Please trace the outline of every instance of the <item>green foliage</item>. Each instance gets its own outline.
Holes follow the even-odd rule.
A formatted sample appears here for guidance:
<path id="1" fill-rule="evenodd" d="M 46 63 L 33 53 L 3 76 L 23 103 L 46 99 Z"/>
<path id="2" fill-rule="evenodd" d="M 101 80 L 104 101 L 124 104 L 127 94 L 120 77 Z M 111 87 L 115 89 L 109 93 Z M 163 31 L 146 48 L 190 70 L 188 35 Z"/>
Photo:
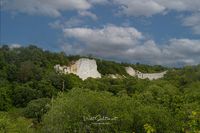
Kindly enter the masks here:
<path id="1" fill-rule="evenodd" d="M 70 75 L 62 75 L 64 87 L 65 89 L 63 90 L 68 90 L 73 88 L 76 87 L 74 88 L 78 87 L 81 87 L 82 83 L 82 80 L 77 76 L 73 74 L 68 74 Z"/>
<path id="2" fill-rule="evenodd" d="M 4 114 L 0 112 L 0 117 L 1 115 L 0 120 L 0 132 L 5 133 L 7 133 L 9 129 L 7 128 L 10 126 L 10 122 L 8 118 L 7 118 L 5 114 L 4 116 Z"/>
<path id="3" fill-rule="evenodd" d="M 33 89 L 28 86 L 16 86 L 15 90 L 14 88 L 14 93 L 15 95 L 13 97 L 13 101 L 15 106 L 18 107 L 25 107 L 29 101 L 30 101 L 36 98 L 37 96 L 37 94 L 36 90 Z"/>
<path id="4" fill-rule="evenodd" d="M 191 86 L 186 87 L 184 90 L 185 97 L 185 101 L 190 102 L 188 103 L 194 102 L 198 102 L 200 105 L 200 88 L 199 90 L 200 86 L 200 81 L 196 82 L 194 82 L 189 85 Z"/>
<path id="5" fill-rule="evenodd" d="M 23 47 L 14 49 L 10 49 L 5 45 L 0 48 L 0 109 L 7 112 L 0 112 L 0 132 L 33 132 L 33 127 L 37 130 L 41 128 L 41 132 L 92 132 L 134 132 L 138 133 L 151 132 L 169 133 L 186 132 L 199 132 L 200 92 L 200 65 L 173 69 L 160 66 L 152 66 L 140 64 L 125 64 L 101 60 L 97 59 L 98 71 L 104 76 L 100 79 L 95 79 L 89 78 L 83 81 L 75 75 L 71 74 L 65 75 L 56 73 L 53 67 L 57 64 L 66 65 L 82 57 L 80 56 L 66 56 L 63 52 L 59 53 L 54 53 L 40 49 L 35 46 Z M 133 68 L 142 72 L 160 72 L 165 70 L 169 70 L 163 79 L 151 81 L 139 79 L 136 77 L 130 77 L 126 72 L 124 66 L 132 66 Z M 107 74 L 118 74 L 120 78 L 114 79 L 108 77 Z M 22 113 L 15 110 L 11 114 L 10 111 L 15 107 L 20 110 L 24 110 L 22 112 L 27 118 L 22 117 Z M 40 131 L 34 130 L 35 133 Z M 52 108 L 48 111 L 48 107 Z"/>
<path id="6" fill-rule="evenodd" d="M 35 81 L 30 83 L 29 86 L 32 86 L 30 87 L 37 91 L 37 98 L 40 98 L 45 97 L 50 98 L 54 95 L 56 95 L 56 91 L 54 87 L 51 83 L 50 81 L 44 79 L 40 81 Z"/>
<path id="7" fill-rule="evenodd" d="M 0 111 L 5 111 L 9 109 L 12 105 L 11 95 L 10 92 L 10 88 L 8 87 L 0 87 Z"/>
<path id="8" fill-rule="evenodd" d="M 144 128 L 146 132 L 147 133 L 154 133 L 155 131 L 155 130 L 151 125 L 147 124 L 146 125 L 145 123 Z"/>
<path id="9" fill-rule="evenodd" d="M 48 78 L 49 78 L 49 81 L 50 79 L 52 85 L 57 89 L 61 91 L 66 91 L 71 89 L 75 87 L 80 87 L 82 84 L 82 80 L 80 78 L 73 74 L 65 75 L 61 74 L 63 75 L 60 75 L 55 73 L 51 73 Z"/>
<path id="10" fill-rule="evenodd" d="M 41 76 L 42 72 L 40 68 L 35 66 L 33 63 L 34 62 L 28 61 L 27 61 L 20 63 L 20 65 L 19 70 L 17 76 L 19 81 L 23 83 L 24 83 L 26 82 L 34 79 L 35 80 L 41 80 L 42 76 L 42 74 Z"/>
<path id="11" fill-rule="evenodd" d="M 0 132 L 3 133 L 33 133 L 37 130 L 35 130 L 31 127 L 32 125 L 31 120 L 28 120 L 22 117 L 12 118 L 12 116 L 11 118 L 9 114 L 4 112 L 0 112 Z"/>
<path id="12" fill-rule="evenodd" d="M 101 60 L 97 60 L 97 66 L 98 66 L 97 68 L 100 73 L 104 75 L 109 74 L 116 74 L 123 75 L 127 75 L 127 74 L 124 67 L 120 64 L 118 63 L 107 61 Z"/>
<path id="13" fill-rule="evenodd" d="M 42 130 L 44 132 L 69 132 L 80 131 L 84 133 L 88 131 L 95 132 L 121 132 L 119 131 L 128 132 L 144 132 L 143 125 L 147 123 L 152 123 L 156 128 L 158 132 L 162 132 L 164 130 L 168 132 L 172 132 L 176 130 L 169 125 L 176 125 L 175 120 L 168 111 L 163 108 L 159 107 L 159 108 L 153 105 L 149 106 L 143 104 L 139 101 L 134 98 L 131 98 L 127 96 L 115 97 L 111 93 L 103 92 L 96 92 L 87 90 L 79 89 L 73 89 L 67 94 L 61 94 L 58 98 L 54 100 L 51 106 L 51 110 L 45 115 L 44 120 L 44 126 Z M 96 120 L 97 116 L 100 119 Z M 106 120 L 102 119 L 106 117 Z"/>
<path id="14" fill-rule="evenodd" d="M 169 69 L 160 65 L 153 65 L 155 66 L 143 64 L 138 63 L 134 64 L 123 63 L 124 66 L 130 66 L 134 68 L 134 69 L 144 73 L 149 73 L 162 72 L 167 70 Z"/>
<path id="15" fill-rule="evenodd" d="M 38 121 L 36 122 L 39 122 L 41 121 L 41 117 L 47 112 L 49 108 L 47 104 L 50 102 L 50 99 L 46 98 L 41 98 L 39 99 L 38 99 L 30 101 L 24 111 L 25 118 L 26 117 L 30 118 L 34 118 Z"/>
<path id="16" fill-rule="evenodd" d="M 200 112 L 198 112 L 192 111 L 190 115 L 189 114 L 188 119 L 186 123 L 184 123 L 184 126 L 182 130 L 185 132 L 194 133 L 199 133 L 200 131 Z"/>
<path id="17" fill-rule="evenodd" d="M 197 82 L 200 81 L 200 65 L 197 66 L 185 67 L 181 69 L 176 69 L 178 70 L 173 69 L 169 71 L 168 72 L 164 78 L 166 79 L 164 80 L 167 80 L 172 84 L 178 87 L 184 87 L 188 85 L 193 82 Z"/>

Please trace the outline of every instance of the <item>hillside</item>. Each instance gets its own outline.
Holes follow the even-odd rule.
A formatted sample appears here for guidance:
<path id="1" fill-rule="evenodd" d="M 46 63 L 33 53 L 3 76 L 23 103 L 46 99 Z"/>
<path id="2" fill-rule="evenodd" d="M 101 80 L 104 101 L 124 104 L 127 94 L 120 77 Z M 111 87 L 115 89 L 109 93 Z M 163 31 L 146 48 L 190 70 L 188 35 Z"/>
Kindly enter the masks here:
<path id="1" fill-rule="evenodd" d="M 81 58 L 75 61 L 72 61 L 69 66 L 62 66 L 59 64 L 55 65 L 54 68 L 57 73 L 62 74 L 73 74 L 77 75 L 80 79 L 85 80 L 89 78 L 101 78 L 101 72 L 100 74 L 98 70 L 99 66 L 97 64 L 95 59 Z M 163 78 L 167 71 L 165 71 L 158 73 L 143 73 L 137 70 L 135 70 L 130 66 L 128 67 L 120 66 L 121 67 L 120 69 L 124 71 L 122 72 L 126 75 L 121 75 L 118 73 L 112 74 L 114 73 L 107 73 L 103 76 L 105 76 L 113 78 L 126 78 L 126 76 L 130 76 L 135 77 L 142 79 L 156 80 L 157 79 Z M 110 69 L 108 65 L 108 68 L 105 67 L 105 69 Z"/>
<path id="2" fill-rule="evenodd" d="M 116 132 L 132 132 L 141 133 L 146 132 L 151 133 L 155 132 L 162 133 L 168 133 L 187 132 L 196 133 L 200 131 L 200 65 L 194 66 L 188 66 L 181 68 L 168 68 L 156 65 L 152 66 L 136 63 L 138 64 L 120 63 L 90 57 L 76 56 L 67 56 L 64 52 L 56 53 L 45 51 L 35 46 L 23 47 L 12 49 L 5 45 L 0 48 L 0 132 L 17 132 L 24 133 L 28 132 L 35 133 L 49 133 L 80 132 L 84 133 L 89 132 L 111 133 Z M 88 58 L 96 61 L 86 66 L 84 65 L 81 71 L 93 71 L 99 78 L 84 78 L 82 81 L 75 73 L 67 74 L 58 73 L 54 68 L 56 65 L 65 66 L 70 66 L 81 58 Z M 126 72 L 126 67 L 130 67 L 143 73 L 149 74 L 167 71 L 164 77 L 155 80 L 141 79 L 136 76 L 132 76 Z M 119 78 L 110 78 L 110 74 L 119 76 Z M 76 64 L 79 66 L 83 65 L 80 61 Z M 91 64 L 95 66 L 90 68 Z"/>

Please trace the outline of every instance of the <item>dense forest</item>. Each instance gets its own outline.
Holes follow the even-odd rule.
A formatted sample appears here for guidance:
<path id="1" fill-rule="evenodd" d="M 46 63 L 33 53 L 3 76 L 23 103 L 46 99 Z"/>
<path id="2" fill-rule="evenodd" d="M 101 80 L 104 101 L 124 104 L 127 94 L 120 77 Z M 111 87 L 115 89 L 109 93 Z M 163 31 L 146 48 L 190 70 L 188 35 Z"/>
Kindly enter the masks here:
<path id="1" fill-rule="evenodd" d="M 67 65 L 72 61 L 79 59 L 82 56 L 67 56 L 64 52 L 56 53 L 43 50 L 35 46 L 31 45 L 27 47 L 11 48 L 4 44 L 0 49 L 0 133 L 200 133 L 200 65 L 194 66 L 186 66 L 182 68 L 168 68 L 157 65 L 155 66 L 144 65 L 139 63 L 135 64 L 119 63 L 97 59 L 98 71 L 103 75 L 101 79 L 95 79 L 89 78 L 83 81 L 75 75 L 71 74 L 64 75 L 56 73 L 53 67 L 57 64 Z M 167 69 L 168 71 L 164 78 L 157 80 L 139 79 L 135 77 L 128 76 L 124 68 L 126 66 L 130 66 L 142 72 L 159 72 Z M 107 74 L 116 74 L 125 76 L 117 79 L 108 78 Z"/>

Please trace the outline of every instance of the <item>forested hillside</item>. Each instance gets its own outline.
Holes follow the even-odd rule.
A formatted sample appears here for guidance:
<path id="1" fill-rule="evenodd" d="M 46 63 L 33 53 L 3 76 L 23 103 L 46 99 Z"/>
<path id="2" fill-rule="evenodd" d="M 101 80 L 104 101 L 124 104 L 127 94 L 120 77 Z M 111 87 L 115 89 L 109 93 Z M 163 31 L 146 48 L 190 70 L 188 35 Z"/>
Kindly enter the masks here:
<path id="1" fill-rule="evenodd" d="M 194 66 L 188 66 L 181 68 L 166 68 L 158 65 L 154 66 L 139 64 L 118 63 L 104 60 L 96 59 L 99 72 L 104 75 L 101 79 L 94 79 L 90 78 L 83 81 L 75 75 L 71 74 L 65 75 L 56 73 L 53 67 L 57 64 L 68 65 L 72 61 L 79 59 L 82 56 L 68 56 L 64 53 L 54 53 L 49 51 L 45 51 L 35 46 L 24 47 L 12 49 L 5 45 L 0 48 L 0 132 L 5 133 L 83 133 L 172 133 L 200 133 L 200 65 Z M 130 66 L 143 72 L 160 72 L 167 69 L 168 71 L 164 78 L 152 81 L 145 79 L 139 79 L 135 77 L 128 76 L 124 68 L 126 66 Z M 106 74 L 115 74 L 124 75 L 124 77 L 116 79 L 109 78 Z"/>

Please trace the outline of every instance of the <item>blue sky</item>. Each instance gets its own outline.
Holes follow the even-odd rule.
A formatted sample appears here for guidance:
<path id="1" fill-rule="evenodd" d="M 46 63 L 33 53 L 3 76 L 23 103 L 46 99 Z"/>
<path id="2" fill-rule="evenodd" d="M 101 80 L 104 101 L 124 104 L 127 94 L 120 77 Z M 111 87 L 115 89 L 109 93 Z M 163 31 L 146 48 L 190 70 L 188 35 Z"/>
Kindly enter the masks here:
<path id="1" fill-rule="evenodd" d="M 150 64 L 158 64 L 170 66 L 185 65 L 194 65 L 200 63 L 200 0 L 194 0 L 117 0 L 56 0 L 2 0 L 0 4 L 1 6 L 1 19 L 0 46 L 2 44 L 26 46 L 30 44 L 34 44 L 44 49 L 47 49 L 53 51 L 63 51 L 69 54 L 75 54 L 86 55 L 91 54 L 97 57 L 119 61 L 124 61 L 133 63 L 138 62 Z"/>

